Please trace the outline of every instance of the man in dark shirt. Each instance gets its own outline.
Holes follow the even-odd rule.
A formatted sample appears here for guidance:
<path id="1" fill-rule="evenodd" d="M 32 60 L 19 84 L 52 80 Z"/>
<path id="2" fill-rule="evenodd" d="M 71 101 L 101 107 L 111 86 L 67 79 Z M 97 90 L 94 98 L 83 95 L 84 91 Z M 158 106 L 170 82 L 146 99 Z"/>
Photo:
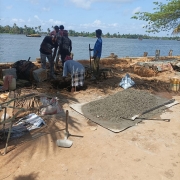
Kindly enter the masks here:
<path id="1" fill-rule="evenodd" d="M 55 80 L 56 77 L 54 73 L 54 60 L 56 55 L 57 47 L 58 49 L 57 37 L 55 36 L 46 36 L 43 40 L 40 46 L 40 51 L 41 63 L 41 67 L 44 69 L 46 69 L 46 56 L 48 60 L 50 65 L 50 74 L 51 78 L 54 78 Z M 53 50 L 54 48 L 54 52 Z"/>
<path id="2" fill-rule="evenodd" d="M 60 25 L 58 29 L 58 34 L 57 41 L 59 46 L 61 43 L 61 39 L 63 35 L 64 30 L 64 26 L 62 25 Z M 58 48 L 57 53 L 55 64 L 56 70 L 58 70 L 59 69 L 58 64 L 60 57 L 60 48 Z"/>
<path id="3" fill-rule="evenodd" d="M 70 51 L 71 54 L 72 48 L 72 43 L 71 39 L 69 39 L 68 35 L 68 31 L 66 30 L 63 31 L 63 37 L 62 35 L 60 43 L 59 45 L 61 57 L 62 65 L 63 66 L 65 61 L 65 57 L 67 56 Z"/>
<path id="4" fill-rule="evenodd" d="M 64 28 L 63 24 L 62 26 L 61 24 L 59 27 L 59 33 L 61 37 L 63 36 Z"/>

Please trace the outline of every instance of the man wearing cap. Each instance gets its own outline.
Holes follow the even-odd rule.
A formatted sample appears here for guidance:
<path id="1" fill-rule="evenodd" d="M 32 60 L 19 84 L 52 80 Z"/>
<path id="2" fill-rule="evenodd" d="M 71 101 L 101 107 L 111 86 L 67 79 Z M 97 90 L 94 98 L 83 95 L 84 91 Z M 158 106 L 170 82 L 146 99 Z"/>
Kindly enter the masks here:
<path id="1" fill-rule="evenodd" d="M 41 67 L 44 69 L 46 69 L 46 58 L 48 59 L 50 66 L 50 77 L 55 79 L 56 77 L 54 73 L 54 61 L 56 54 L 58 46 L 57 39 L 57 37 L 53 35 L 51 36 L 46 36 L 43 40 L 40 46 L 40 51 L 41 63 Z M 54 52 L 53 50 L 54 48 Z"/>
<path id="2" fill-rule="evenodd" d="M 65 59 L 63 71 L 63 79 L 65 80 L 66 76 L 67 78 L 68 73 L 71 74 L 71 83 L 72 89 L 71 87 L 71 92 L 74 92 L 77 87 L 78 87 L 82 88 L 84 84 L 85 70 L 84 66 L 80 63 L 76 61 L 74 61 L 70 55 L 70 54 L 69 52 Z"/>

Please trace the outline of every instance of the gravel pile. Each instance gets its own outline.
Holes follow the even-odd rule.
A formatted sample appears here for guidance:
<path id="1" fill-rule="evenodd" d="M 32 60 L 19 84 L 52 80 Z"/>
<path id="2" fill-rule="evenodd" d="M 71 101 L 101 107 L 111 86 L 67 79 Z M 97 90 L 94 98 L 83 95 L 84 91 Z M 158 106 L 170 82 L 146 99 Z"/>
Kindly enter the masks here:
<path id="1" fill-rule="evenodd" d="M 165 106 L 162 107 L 143 115 L 138 119 L 134 120 L 135 121 L 130 120 L 132 116 L 141 113 L 154 107 L 162 104 L 168 101 L 168 99 L 162 98 L 149 93 L 150 92 L 140 90 L 130 89 L 126 89 L 115 94 L 99 100 L 91 102 L 82 106 L 82 110 L 84 115 L 89 119 L 99 124 L 104 127 L 114 131 L 121 131 L 136 124 L 141 121 L 142 121 L 142 118 L 152 118 L 154 115 L 162 113 L 162 112 L 165 108 Z"/>

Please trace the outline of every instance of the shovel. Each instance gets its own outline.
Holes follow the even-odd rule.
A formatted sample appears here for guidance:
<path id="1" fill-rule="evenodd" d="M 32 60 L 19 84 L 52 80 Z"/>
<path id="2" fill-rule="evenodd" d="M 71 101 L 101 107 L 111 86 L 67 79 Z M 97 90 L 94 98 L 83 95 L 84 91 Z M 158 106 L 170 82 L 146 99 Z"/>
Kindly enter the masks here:
<path id="1" fill-rule="evenodd" d="M 140 116 L 154 110 L 161 107 L 174 102 L 175 100 L 176 99 L 171 99 L 173 100 L 170 100 L 160 105 L 154 107 L 139 114 L 135 115 L 132 117 L 131 116 L 131 120 L 133 120 L 133 121 Z"/>
<path id="2" fill-rule="evenodd" d="M 90 51 L 91 47 L 90 49 L 90 43 L 89 45 L 89 50 L 90 62 L 90 70 L 91 68 L 91 49 Z"/>
<path id="3" fill-rule="evenodd" d="M 73 141 L 68 140 L 69 133 L 68 130 L 68 116 L 69 118 L 68 113 L 69 115 L 68 110 L 66 110 L 66 127 L 65 138 L 63 139 L 58 139 L 56 142 L 57 146 L 62 147 L 68 148 L 72 146 L 73 142 Z"/>

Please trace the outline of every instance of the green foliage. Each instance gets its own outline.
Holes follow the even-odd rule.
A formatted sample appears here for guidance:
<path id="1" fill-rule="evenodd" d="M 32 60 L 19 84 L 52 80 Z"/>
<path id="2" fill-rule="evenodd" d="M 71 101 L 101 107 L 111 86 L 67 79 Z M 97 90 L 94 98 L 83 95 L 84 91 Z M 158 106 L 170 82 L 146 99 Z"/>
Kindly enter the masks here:
<path id="1" fill-rule="evenodd" d="M 89 37 L 95 37 L 95 32 L 91 33 L 87 32 L 82 31 L 84 32 L 80 32 L 80 33 L 73 30 L 69 30 L 68 32 L 69 36 L 78 37 L 78 36 Z"/>
<path id="2" fill-rule="evenodd" d="M 40 33 L 46 35 L 50 33 L 51 31 L 50 27 L 49 29 L 48 27 L 47 32 L 41 32 L 41 26 L 35 27 L 27 27 L 25 24 L 24 27 L 18 27 L 15 23 L 12 28 L 8 25 L 4 26 L 4 27 L 0 25 L 0 33 L 4 33 L 21 34 L 27 34 L 25 35 L 32 34 L 38 34 L 40 30 Z M 102 35 L 103 38 L 121 38 L 138 39 L 178 39 L 178 37 L 177 36 L 171 37 L 161 37 L 151 36 L 144 34 L 146 35 L 136 34 L 124 34 L 116 33 L 110 34 L 109 32 L 107 33 Z M 79 37 L 77 36 L 86 37 L 91 37 L 95 38 L 96 36 L 95 32 L 89 33 L 91 32 L 87 32 L 81 31 L 83 32 L 77 32 L 73 30 L 69 30 L 68 32 L 70 37 Z"/>
<path id="3" fill-rule="evenodd" d="M 178 25 L 173 31 L 172 33 L 173 35 L 180 34 L 180 25 Z"/>
<path id="4" fill-rule="evenodd" d="M 35 31 L 36 27 L 35 29 L 32 27 L 28 27 L 25 25 L 24 24 L 24 28 L 20 27 L 17 26 L 15 22 L 14 24 L 11 28 L 9 25 L 3 26 L 5 27 L 1 26 L 0 27 L 0 33 L 4 33 L 19 34 L 28 34 L 26 35 L 31 34 L 35 34 L 40 32 L 36 30 Z M 40 29 L 41 31 L 41 26 Z"/>
<path id="5" fill-rule="evenodd" d="M 152 32 L 156 33 L 162 31 L 168 31 L 172 29 L 175 29 L 180 23 L 180 0 L 166 0 L 168 1 L 167 4 L 163 4 L 162 2 L 154 2 L 156 8 L 152 9 L 154 10 L 154 13 L 144 12 L 138 12 L 134 14 L 136 15 L 132 17 L 132 19 L 136 19 L 146 21 L 149 23 L 143 27 L 147 29 L 146 32 Z"/>

